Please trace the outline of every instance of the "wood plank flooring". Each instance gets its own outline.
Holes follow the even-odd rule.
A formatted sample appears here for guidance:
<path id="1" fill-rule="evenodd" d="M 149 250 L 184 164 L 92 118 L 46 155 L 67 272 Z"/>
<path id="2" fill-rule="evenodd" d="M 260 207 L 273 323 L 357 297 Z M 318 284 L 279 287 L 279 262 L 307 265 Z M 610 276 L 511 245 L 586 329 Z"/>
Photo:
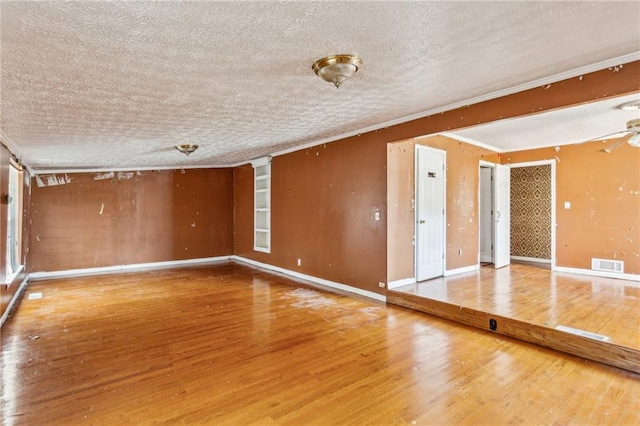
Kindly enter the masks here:
<path id="1" fill-rule="evenodd" d="M 492 266 L 484 266 L 476 273 L 463 274 L 440 278 L 399 288 L 395 291 L 413 294 L 421 297 L 449 303 L 553 328 L 559 325 L 567 326 L 606 336 L 612 344 L 640 350 L 640 283 L 616 279 L 561 273 L 521 264 L 512 264 L 507 267 L 495 270 Z"/>
<path id="2" fill-rule="evenodd" d="M 0 411 L 3 425 L 67 424 L 316 424 L 320 425 L 479 424 L 640 424 L 640 379 L 639 375 L 402 308 L 365 299 L 333 293 L 237 263 L 224 263 L 203 267 L 30 283 L 26 294 L 42 292 L 42 299 L 29 300 L 26 296 L 2 329 L 0 366 L 2 391 Z"/>

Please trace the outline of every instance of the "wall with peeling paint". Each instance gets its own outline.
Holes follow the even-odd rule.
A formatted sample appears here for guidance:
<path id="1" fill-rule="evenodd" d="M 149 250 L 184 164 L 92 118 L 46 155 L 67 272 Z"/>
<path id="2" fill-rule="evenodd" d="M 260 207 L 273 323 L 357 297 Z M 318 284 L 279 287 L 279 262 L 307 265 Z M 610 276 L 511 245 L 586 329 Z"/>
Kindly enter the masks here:
<path id="1" fill-rule="evenodd" d="M 273 158 L 272 166 L 272 253 L 253 252 L 253 170 L 250 165 L 235 168 L 235 213 L 236 223 L 235 246 L 237 255 L 374 292 L 383 292 L 378 283 L 413 277 L 413 213 L 411 209 L 413 194 L 413 144 L 418 143 L 447 151 L 447 270 L 477 264 L 478 248 L 477 204 L 479 160 L 498 162 L 497 155 L 491 151 L 441 136 L 413 140 L 409 143 L 395 168 L 403 173 L 393 192 L 387 194 L 387 144 L 379 140 L 376 144 L 364 137 L 344 143 L 333 143 Z M 396 198 L 404 205 L 387 210 L 387 196 Z M 381 211 L 381 221 L 374 221 L 375 210 Z M 387 238 L 391 239 L 387 253 Z"/>
<path id="2" fill-rule="evenodd" d="M 419 138 L 404 142 L 389 144 L 388 155 L 390 162 L 388 170 L 388 211 L 389 219 L 388 242 L 389 248 L 387 256 L 389 281 L 414 277 L 414 252 L 413 239 L 415 232 L 414 206 L 415 164 L 414 144 L 418 144 L 446 151 L 446 218 L 446 270 L 452 270 L 477 264 L 479 247 L 478 216 L 479 160 L 498 163 L 498 155 L 492 151 L 455 140 L 441 135 Z"/>
<path id="3" fill-rule="evenodd" d="M 387 148 L 387 214 L 388 218 L 387 231 L 387 282 L 391 282 L 414 277 L 415 273 L 414 261 L 415 255 L 414 244 L 415 222 L 415 193 L 414 189 L 415 181 L 415 141 L 408 141 L 389 144 Z"/>
<path id="4" fill-rule="evenodd" d="M 640 274 L 640 149 L 624 144 L 610 154 L 599 152 L 613 142 L 603 142 L 596 142 L 558 147 L 558 152 L 552 148 L 530 150 L 503 154 L 501 162 L 505 164 L 543 160 L 556 160 L 556 208 L 557 216 L 556 239 L 556 266 L 586 269 L 591 269 L 591 258 L 624 260 L 624 273 Z M 564 208 L 565 201 L 572 203 L 569 209 Z"/>
<path id="5" fill-rule="evenodd" d="M 272 164 L 272 253 L 253 252 L 253 171 L 250 165 L 234 168 L 235 250 L 238 255 L 277 266 L 375 292 L 385 293 L 377 284 L 391 278 L 404 279 L 406 264 L 390 272 L 387 267 L 387 238 L 394 233 L 388 230 L 386 174 L 387 144 L 507 118 L 527 115 L 638 91 L 637 73 L 640 69 L 640 61 L 625 65 L 625 73 L 615 73 L 605 70 L 566 80 L 547 86 L 521 92 L 343 139 L 325 145 L 275 157 Z M 471 153 L 471 145 L 439 139 L 434 145 L 452 149 L 455 144 L 470 153 L 460 161 L 454 161 L 455 155 L 448 155 L 447 203 L 449 214 L 447 229 L 447 269 L 454 269 L 477 264 L 478 237 L 477 200 L 478 160 L 483 157 L 480 151 Z M 381 212 L 381 221 L 375 223 L 373 219 L 376 208 Z M 296 265 L 299 257 L 302 265 Z"/>
<path id="6" fill-rule="evenodd" d="M 32 186 L 29 272 L 53 271 L 210 257 L 233 254 L 233 204 L 232 181 L 233 173 L 231 169 L 196 169 L 192 170 L 63 174 L 36 177 Z"/>
<path id="7" fill-rule="evenodd" d="M 236 224 L 235 245 L 237 255 L 276 265 L 295 271 L 377 292 L 379 281 L 386 282 L 386 207 L 386 146 L 382 144 L 371 150 L 365 138 L 348 143 L 331 143 L 273 158 L 271 166 L 271 236 L 271 254 L 253 252 L 253 168 L 249 165 L 235 168 L 235 214 Z M 382 212 L 381 221 L 374 221 L 375 210 Z M 297 259 L 301 259 L 301 265 L 297 266 Z"/>

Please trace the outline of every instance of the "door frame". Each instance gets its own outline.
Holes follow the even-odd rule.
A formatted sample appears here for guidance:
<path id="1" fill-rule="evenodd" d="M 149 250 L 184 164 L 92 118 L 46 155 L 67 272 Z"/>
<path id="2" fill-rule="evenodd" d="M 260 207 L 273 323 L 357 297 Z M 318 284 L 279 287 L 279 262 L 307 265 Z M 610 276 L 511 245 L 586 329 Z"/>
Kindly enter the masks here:
<path id="1" fill-rule="evenodd" d="M 556 159 L 544 160 L 525 162 L 517 163 L 509 163 L 510 168 L 528 167 L 544 165 L 551 165 L 551 254 L 550 252 L 551 260 L 551 271 L 555 271 L 556 267 L 556 207 Z"/>
<path id="2" fill-rule="evenodd" d="M 443 179 L 442 183 L 443 187 L 443 204 L 442 227 L 443 232 L 441 249 L 443 254 L 441 276 L 445 276 L 446 268 L 447 226 L 446 228 L 447 219 L 446 198 L 447 194 L 446 190 L 447 178 L 447 160 L 446 156 L 447 152 L 443 150 L 416 143 L 414 150 L 414 239 L 414 276 L 417 283 L 418 281 L 418 263 L 419 255 L 418 251 L 420 247 L 418 236 L 419 207 L 418 190 L 419 169 L 418 150 L 435 153 L 442 156 L 443 162 Z"/>
<path id="3" fill-rule="evenodd" d="M 494 244 L 493 259 L 494 268 L 501 268 L 510 265 L 511 261 L 510 239 L 511 225 L 510 198 L 510 173 L 511 167 L 508 165 L 496 164 L 494 170 L 492 186 L 493 190 L 493 208 L 494 214 L 492 218 L 494 223 L 493 230 L 493 240 Z"/>
<path id="4" fill-rule="evenodd" d="M 490 263 L 494 264 L 495 253 L 494 246 L 495 242 L 493 212 L 495 207 L 494 202 L 494 194 L 495 190 L 493 177 L 495 172 L 495 164 L 480 159 L 478 169 L 478 245 L 478 266 L 482 263 L 480 256 L 481 256 L 481 249 L 482 223 L 481 200 L 482 181 L 481 170 L 483 168 L 487 168 L 491 169 L 491 179 L 490 184 L 491 194 L 490 201 L 492 214 L 490 218 L 491 226 L 490 236 L 492 249 L 491 250 L 491 259 Z"/>
<path id="5" fill-rule="evenodd" d="M 480 259 L 481 245 L 481 229 L 482 225 L 480 208 L 481 186 L 482 180 L 480 174 L 481 168 L 486 167 L 492 169 L 491 193 L 491 206 L 493 214 L 491 215 L 492 227 L 491 235 L 492 243 L 492 258 L 491 262 L 496 268 L 496 254 L 498 251 L 498 246 L 499 242 L 496 237 L 497 231 L 496 219 L 497 209 L 497 199 L 496 193 L 498 190 L 498 186 L 499 180 L 497 176 L 499 166 L 503 166 L 510 169 L 510 165 L 504 165 L 490 162 L 483 160 L 479 160 L 478 171 L 478 183 L 477 196 L 478 201 L 477 205 L 478 223 L 478 241 L 477 245 L 478 249 L 477 257 L 478 267 L 481 263 Z M 510 234 L 510 220 L 509 218 L 508 228 L 509 227 L 508 231 Z M 502 266 L 506 266 L 509 264 L 501 265 Z M 510 252 L 510 247 L 508 249 Z"/>

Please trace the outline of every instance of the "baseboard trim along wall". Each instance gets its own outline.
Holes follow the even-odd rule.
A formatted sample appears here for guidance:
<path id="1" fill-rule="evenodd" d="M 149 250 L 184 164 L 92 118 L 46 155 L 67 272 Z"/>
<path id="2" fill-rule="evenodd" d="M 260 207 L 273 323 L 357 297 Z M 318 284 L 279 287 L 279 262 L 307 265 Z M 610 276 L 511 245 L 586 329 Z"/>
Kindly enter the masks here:
<path id="1" fill-rule="evenodd" d="M 463 267 L 445 271 L 443 276 L 449 276 L 454 275 L 471 272 L 475 272 L 475 271 L 479 270 L 480 265 L 478 264 L 474 264 L 476 265 L 472 265 L 465 267 Z"/>
<path id="2" fill-rule="evenodd" d="M 638 282 L 638 284 L 634 283 L 634 287 L 636 286 L 640 286 L 640 275 L 636 274 L 618 273 L 614 273 L 603 271 L 597 271 L 588 269 L 584 269 L 567 267 L 562 267 L 556 266 L 555 271 L 556 272 L 570 273 L 577 274 L 620 279 Z"/>
<path id="3" fill-rule="evenodd" d="M 235 255 L 226 256 L 159 262 L 146 263 L 93 268 L 80 269 L 57 271 L 46 271 L 30 273 L 28 276 L 28 281 L 34 281 L 50 279 L 68 278 L 133 271 L 152 270 L 212 263 L 222 261 L 233 260 L 277 272 L 325 286 L 356 294 L 380 301 L 385 302 L 386 296 L 347 285 L 304 274 Z"/>
<path id="4" fill-rule="evenodd" d="M 392 281 L 391 281 L 387 284 L 387 288 L 389 289 L 393 289 L 406 285 L 413 284 L 417 281 L 415 281 L 415 277 L 410 277 L 412 278 L 408 278 Z"/>
<path id="5" fill-rule="evenodd" d="M 25 276 L 18 289 L 12 298 L 5 311 L 0 319 L 0 328 L 3 325 L 9 316 L 14 306 L 17 301 L 21 296 L 27 286 L 28 282 L 28 278 L 29 277 Z"/>
<path id="6" fill-rule="evenodd" d="M 512 260 L 519 261 L 534 262 L 547 264 L 551 264 L 551 260 L 549 259 L 534 258 L 530 257 L 518 256 L 510 256 L 511 261 Z"/>
<path id="7" fill-rule="evenodd" d="M 386 296 L 380 294 L 339 283 L 320 278 L 279 267 L 235 255 L 230 258 L 239 262 L 245 263 L 265 269 L 277 272 L 325 286 L 356 294 L 380 301 L 386 302 Z"/>
<path id="8" fill-rule="evenodd" d="M 29 274 L 28 278 L 33 281 L 49 279 L 66 278 L 96 275 L 123 272 L 162 269 L 211 263 L 221 261 L 230 260 L 232 256 L 220 256 L 216 257 L 201 258 L 181 260 L 156 262 L 113 266 L 59 271 L 43 272 L 34 272 Z"/>

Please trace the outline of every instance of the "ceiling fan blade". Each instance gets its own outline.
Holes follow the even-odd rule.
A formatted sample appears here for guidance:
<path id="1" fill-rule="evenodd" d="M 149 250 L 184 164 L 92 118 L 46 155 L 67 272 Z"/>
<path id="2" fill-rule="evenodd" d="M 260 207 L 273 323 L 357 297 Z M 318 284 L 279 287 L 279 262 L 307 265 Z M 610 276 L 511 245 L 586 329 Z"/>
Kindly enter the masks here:
<path id="1" fill-rule="evenodd" d="M 586 143 L 596 141 L 611 139 L 615 138 L 617 134 L 621 136 L 630 132 L 627 130 L 622 130 L 624 131 L 620 131 L 613 133 L 593 138 L 579 143 Z"/>
<path id="2" fill-rule="evenodd" d="M 608 147 L 604 149 L 601 150 L 601 152 L 609 154 L 610 153 L 617 148 L 628 141 L 634 134 L 635 133 L 629 133 L 628 135 L 618 140 Z"/>

